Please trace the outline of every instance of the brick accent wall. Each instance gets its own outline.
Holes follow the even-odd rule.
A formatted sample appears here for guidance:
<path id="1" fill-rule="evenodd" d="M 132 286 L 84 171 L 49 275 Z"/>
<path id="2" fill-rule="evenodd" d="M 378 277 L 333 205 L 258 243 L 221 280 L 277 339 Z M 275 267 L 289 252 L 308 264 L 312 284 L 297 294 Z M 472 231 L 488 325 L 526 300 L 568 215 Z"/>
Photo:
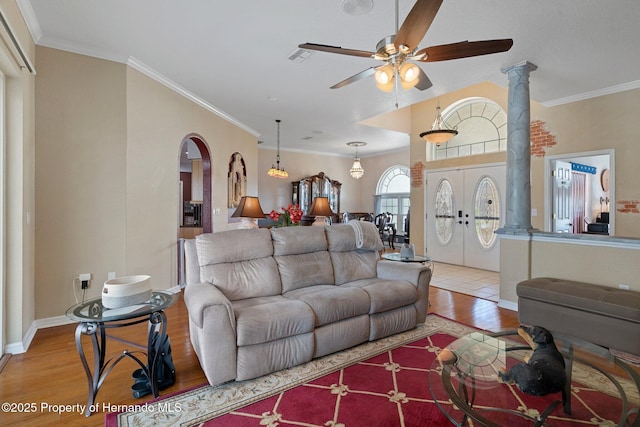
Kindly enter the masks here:
<path id="1" fill-rule="evenodd" d="M 640 200 L 622 200 L 616 202 L 616 207 L 617 205 L 616 212 L 623 214 L 640 214 Z"/>
<path id="2" fill-rule="evenodd" d="M 411 167 L 410 171 L 411 177 L 411 187 L 416 188 L 421 188 L 423 185 L 423 170 L 425 169 L 425 165 L 420 161 L 415 163 Z"/>
<path id="3" fill-rule="evenodd" d="M 530 129 L 531 147 L 531 156 L 540 157 L 544 157 L 546 153 L 546 148 L 557 145 L 557 141 L 555 136 L 545 129 L 545 122 L 539 120 L 531 121 Z"/>

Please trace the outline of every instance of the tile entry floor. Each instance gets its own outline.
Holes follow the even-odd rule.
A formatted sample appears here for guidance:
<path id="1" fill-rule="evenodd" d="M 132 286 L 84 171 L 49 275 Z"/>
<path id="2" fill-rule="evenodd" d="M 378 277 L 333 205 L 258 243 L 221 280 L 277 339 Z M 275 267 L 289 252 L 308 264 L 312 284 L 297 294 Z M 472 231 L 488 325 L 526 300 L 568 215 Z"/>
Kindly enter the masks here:
<path id="1" fill-rule="evenodd" d="M 499 273 L 490 271 L 455 265 L 438 262 L 434 262 L 433 277 L 432 275 L 431 285 L 442 289 L 465 294 L 495 302 L 499 302 Z"/>

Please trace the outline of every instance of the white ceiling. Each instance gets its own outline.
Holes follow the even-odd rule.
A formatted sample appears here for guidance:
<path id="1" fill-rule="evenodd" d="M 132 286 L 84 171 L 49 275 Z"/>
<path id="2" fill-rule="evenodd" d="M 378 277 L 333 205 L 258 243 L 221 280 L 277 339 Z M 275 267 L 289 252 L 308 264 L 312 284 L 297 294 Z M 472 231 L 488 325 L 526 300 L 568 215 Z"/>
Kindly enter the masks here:
<path id="1" fill-rule="evenodd" d="M 395 33 L 395 1 L 375 0 L 371 13 L 350 16 L 341 9 L 342 0 L 238 0 L 17 0 L 37 44 L 127 63 L 152 71 L 228 115 L 254 133 L 267 146 L 276 146 L 276 119 L 281 119 L 281 148 L 350 155 L 354 150 L 345 144 L 350 141 L 365 141 L 369 144 L 358 151 L 363 155 L 406 147 L 410 137 L 405 133 L 372 127 L 359 122 L 396 110 L 396 96 L 378 91 L 372 76 L 337 90 L 328 87 L 380 62 L 371 59 L 317 52 L 300 64 L 288 59 L 300 43 L 310 42 L 373 51 L 379 39 Z M 433 87 L 422 92 L 415 89 L 397 94 L 400 108 L 487 80 L 506 87 L 507 79 L 500 69 L 526 60 L 539 66 L 530 76 L 532 99 L 550 105 L 640 86 L 640 24 L 640 0 L 445 0 L 419 48 L 468 40 L 512 38 L 515 43 L 509 52 L 458 60 L 420 64 L 433 83 Z M 415 1 L 399 0 L 400 25 Z M 431 126 L 433 116 L 425 119 L 425 130 Z"/>

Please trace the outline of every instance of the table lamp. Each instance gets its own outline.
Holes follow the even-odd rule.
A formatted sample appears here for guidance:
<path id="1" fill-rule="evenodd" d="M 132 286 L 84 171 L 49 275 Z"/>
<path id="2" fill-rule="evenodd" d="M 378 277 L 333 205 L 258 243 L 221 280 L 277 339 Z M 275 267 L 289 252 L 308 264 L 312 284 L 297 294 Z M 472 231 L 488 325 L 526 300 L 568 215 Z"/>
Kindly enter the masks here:
<path id="1" fill-rule="evenodd" d="M 315 222 L 311 225 L 317 226 L 321 226 L 328 225 L 327 217 L 331 217 L 335 214 L 331 209 L 329 202 L 327 197 L 316 197 L 313 201 L 308 215 L 315 216 Z"/>
<path id="2" fill-rule="evenodd" d="M 244 229 L 259 228 L 255 220 L 258 218 L 263 218 L 266 216 L 261 207 L 258 197 L 250 196 L 242 196 L 237 208 L 235 212 L 230 216 L 234 218 L 241 218 L 241 223 L 238 228 Z"/>

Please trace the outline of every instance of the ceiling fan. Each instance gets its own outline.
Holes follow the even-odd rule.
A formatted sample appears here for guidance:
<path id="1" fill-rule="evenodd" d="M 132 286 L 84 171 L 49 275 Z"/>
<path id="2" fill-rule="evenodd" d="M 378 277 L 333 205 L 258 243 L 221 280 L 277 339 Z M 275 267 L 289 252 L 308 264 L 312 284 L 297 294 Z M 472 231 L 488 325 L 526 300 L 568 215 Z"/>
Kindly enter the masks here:
<path id="1" fill-rule="evenodd" d="M 415 87 L 420 90 L 425 90 L 431 87 L 432 83 L 422 69 L 410 61 L 425 62 L 433 62 L 464 58 L 508 51 L 513 45 L 513 39 L 504 39 L 477 41 L 466 41 L 418 49 L 418 45 L 431 25 L 441 5 L 444 0 L 417 0 L 402 25 L 398 29 L 398 0 L 396 0 L 396 34 L 385 38 L 379 41 L 374 52 L 358 50 L 320 44 L 308 43 L 300 44 L 298 48 L 352 56 L 371 58 L 384 61 L 383 65 L 369 68 L 346 79 L 332 86 L 331 89 L 341 88 L 349 84 L 374 74 L 377 85 L 381 90 L 389 92 L 400 83 L 405 90 Z"/>

